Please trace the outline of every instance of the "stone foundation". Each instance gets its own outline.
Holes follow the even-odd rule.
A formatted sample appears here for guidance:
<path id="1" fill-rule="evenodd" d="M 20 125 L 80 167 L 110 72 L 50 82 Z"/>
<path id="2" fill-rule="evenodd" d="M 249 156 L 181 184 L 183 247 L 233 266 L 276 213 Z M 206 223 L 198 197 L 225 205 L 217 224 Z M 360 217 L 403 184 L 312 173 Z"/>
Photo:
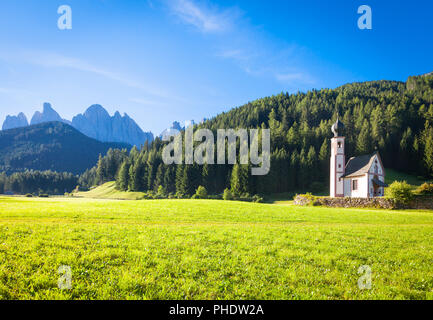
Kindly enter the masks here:
<path id="1" fill-rule="evenodd" d="M 412 200 L 408 208 L 417 209 L 422 209 L 433 210 L 433 196 L 416 196 L 413 201 Z"/>
<path id="2" fill-rule="evenodd" d="M 304 206 L 308 205 L 317 206 L 323 206 L 341 208 L 371 208 L 394 209 L 426 209 L 433 210 L 433 196 L 416 196 L 412 202 L 408 205 L 403 205 L 396 203 L 393 199 L 383 198 L 348 198 L 350 197 L 342 198 L 318 197 L 310 195 L 297 195 L 294 200 L 294 204 Z"/>

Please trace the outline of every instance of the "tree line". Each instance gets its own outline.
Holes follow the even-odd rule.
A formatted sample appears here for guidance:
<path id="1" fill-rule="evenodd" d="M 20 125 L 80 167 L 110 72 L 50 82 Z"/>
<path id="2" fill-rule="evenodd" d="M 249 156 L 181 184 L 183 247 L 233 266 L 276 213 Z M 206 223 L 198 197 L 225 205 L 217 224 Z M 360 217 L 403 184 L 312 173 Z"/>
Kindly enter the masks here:
<path id="1" fill-rule="evenodd" d="M 99 159 L 97 166 L 86 173 L 92 184 L 115 180 L 118 190 L 163 192 L 191 197 L 199 186 L 204 186 L 209 194 L 220 194 L 228 187 L 235 195 L 250 194 L 265 194 L 316 189 L 315 191 L 326 190 L 329 178 L 329 167 L 331 126 L 338 116 L 345 125 L 346 147 L 346 157 L 350 157 L 379 151 L 386 167 L 412 174 L 428 177 L 433 177 L 433 76 L 410 77 L 407 83 L 392 81 L 378 81 L 350 84 L 334 89 L 313 90 L 306 93 L 289 94 L 285 93 L 257 100 L 218 116 L 195 127 L 211 129 L 215 135 L 218 128 L 269 128 L 271 132 L 271 172 L 266 176 L 250 176 L 250 165 L 165 165 L 162 161 L 162 149 L 166 144 L 158 139 L 140 149 L 134 148 L 129 154 L 124 150 L 111 150 L 106 156 Z"/>
<path id="2" fill-rule="evenodd" d="M 73 191 L 78 184 L 79 177 L 70 173 L 59 173 L 51 171 L 35 171 L 32 170 L 28 171 L 14 173 L 10 175 L 6 175 L 6 173 L 0 173 L 0 194 L 3 194 L 9 191 L 14 193 L 25 194 L 32 194 L 36 195 L 45 194 L 54 194 L 58 195 Z"/>
<path id="3" fill-rule="evenodd" d="M 386 168 L 390 168 L 407 173 L 427 177 L 433 177 L 433 75 L 418 77 L 410 77 L 406 83 L 395 81 L 378 81 L 348 84 L 335 89 L 312 90 L 306 93 L 289 94 L 285 93 L 257 100 L 219 115 L 195 127 L 211 129 L 216 136 L 217 129 L 258 128 L 271 129 L 271 170 L 267 176 L 254 176 L 250 174 L 251 165 L 165 165 L 162 160 L 162 150 L 166 144 L 158 138 L 152 142 L 131 150 L 110 149 L 105 156 L 100 156 L 97 165 L 79 176 L 77 182 L 83 190 L 110 181 L 115 181 L 118 190 L 151 192 L 176 195 L 180 197 L 193 195 L 199 186 L 203 186 L 209 194 L 221 194 L 228 188 L 236 196 L 259 194 L 263 195 L 273 193 L 327 190 L 329 178 L 329 167 L 331 127 L 338 117 L 345 124 L 346 158 L 379 151 Z M 64 181 L 54 189 L 63 190 Z M 71 182 L 72 178 L 64 177 L 65 181 Z"/>

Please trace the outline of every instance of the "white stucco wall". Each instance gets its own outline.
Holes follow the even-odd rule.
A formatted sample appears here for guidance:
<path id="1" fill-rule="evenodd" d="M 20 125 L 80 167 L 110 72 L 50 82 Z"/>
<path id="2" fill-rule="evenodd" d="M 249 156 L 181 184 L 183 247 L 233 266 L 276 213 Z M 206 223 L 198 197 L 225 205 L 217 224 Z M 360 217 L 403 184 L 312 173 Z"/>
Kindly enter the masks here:
<path id="1" fill-rule="evenodd" d="M 377 164 L 377 169 L 378 169 L 377 173 L 379 176 L 384 175 L 384 169 L 381 164 L 380 160 L 378 159 L 377 154 L 373 160 L 372 166 L 370 168 L 369 173 L 371 174 L 375 174 L 375 168 Z"/>
<path id="2" fill-rule="evenodd" d="M 350 197 L 354 197 L 367 198 L 368 196 L 368 175 L 366 174 L 363 176 L 356 177 L 350 178 L 346 178 L 345 181 L 345 196 Z M 352 186 L 353 180 L 357 180 L 358 182 L 358 189 L 356 190 L 352 190 Z"/>
<path id="3" fill-rule="evenodd" d="M 377 177 L 380 181 L 385 182 L 385 171 L 378 157 L 376 155 L 375 157 L 369 171 L 369 182 L 370 180 L 369 188 L 368 192 L 370 197 L 379 196 L 384 196 L 384 188 L 379 188 L 380 195 L 374 195 L 374 189 L 372 180 L 373 180 L 376 175 Z M 376 167 L 377 165 L 377 169 L 376 171 Z"/>
<path id="4" fill-rule="evenodd" d="M 330 181 L 330 197 L 340 196 L 344 195 L 344 181 L 339 179 L 344 173 L 345 165 L 345 154 L 344 156 L 345 150 L 344 148 L 345 144 L 344 137 L 335 137 L 331 139 L 331 148 Z"/>
<path id="5" fill-rule="evenodd" d="M 331 197 L 335 197 L 335 174 L 334 176 L 335 170 L 335 161 L 331 160 L 333 159 L 331 156 L 330 167 L 330 195 Z"/>

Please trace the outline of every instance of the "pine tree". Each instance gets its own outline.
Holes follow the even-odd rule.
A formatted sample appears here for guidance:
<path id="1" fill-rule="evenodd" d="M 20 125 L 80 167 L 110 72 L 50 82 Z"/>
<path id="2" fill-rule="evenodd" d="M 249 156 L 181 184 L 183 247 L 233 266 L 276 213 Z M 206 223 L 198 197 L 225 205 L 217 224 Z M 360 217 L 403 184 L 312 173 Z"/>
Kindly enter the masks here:
<path id="1" fill-rule="evenodd" d="M 164 180 L 165 168 L 164 164 L 160 164 L 158 167 L 155 178 L 154 189 L 156 191 L 158 190 L 159 186 L 163 186 L 164 184 Z"/>
<path id="2" fill-rule="evenodd" d="M 238 197 L 239 197 L 245 194 L 249 193 L 249 178 L 248 171 L 249 167 L 250 166 L 246 165 L 235 164 L 232 171 L 231 176 L 230 184 L 231 186 L 231 190 L 232 194 Z"/>
<path id="3" fill-rule="evenodd" d="M 188 192 L 186 192 L 186 187 L 185 183 L 184 183 L 186 179 L 184 178 L 185 172 L 185 168 L 183 168 L 187 165 L 177 165 L 176 174 L 176 193 L 180 195 L 184 195 Z"/>
<path id="4" fill-rule="evenodd" d="M 358 137 L 356 147 L 356 151 L 360 154 L 367 154 L 370 152 L 371 148 L 370 128 L 367 120 L 364 120 L 361 130 L 361 131 Z"/>
<path id="5" fill-rule="evenodd" d="M 327 139 L 324 139 L 324 140 L 320 149 L 319 154 L 319 167 L 318 167 L 320 171 L 319 176 L 320 174 L 320 180 L 327 184 L 329 180 L 329 171 L 330 165 L 329 161 L 330 157 L 329 146 L 330 145 Z"/>
<path id="6" fill-rule="evenodd" d="M 317 159 L 316 151 L 315 150 L 313 146 L 311 146 L 307 155 L 306 161 L 307 161 L 308 180 L 310 183 L 320 181 L 320 178 L 318 174 Z"/>
<path id="7" fill-rule="evenodd" d="M 105 183 L 105 164 L 103 160 L 102 156 L 100 153 L 97 166 L 96 175 L 96 183 L 99 185 Z"/>
<path id="8" fill-rule="evenodd" d="M 428 174 L 433 177 L 433 127 L 432 127 L 427 124 L 426 123 L 426 128 L 424 132 L 424 139 L 425 143 L 424 152 L 424 160 Z"/>
<path id="9" fill-rule="evenodd" d="M 239 164 L 235 164 L 232 171 L 230 184 L 231 188 L 231 193 L 236 196 L 238 197 L 240 196 L 242 191 L 241 188 L 241 180 L 240 176 L 241 176 L 240 170 L 240 166 Z"/>
<path id="10" fill-rule="evenodd" d="M 116 188 L 122 191 L 126 191 L 128 190 L 129 180 L 129 173 L 130 165 L 127 159 L 122 164 L 120 168 L 118 178 L 116 182 Z"/>
<path id="11" fill-rule="evenodd" d="M 167 165 L 164 175 L 164 185 L 166 192 L 171 193 L 175 193 L 176 191 L 176 172 L 175 168 L 177 168 L 173 165 L 169 165 L 168 167 Z"/>

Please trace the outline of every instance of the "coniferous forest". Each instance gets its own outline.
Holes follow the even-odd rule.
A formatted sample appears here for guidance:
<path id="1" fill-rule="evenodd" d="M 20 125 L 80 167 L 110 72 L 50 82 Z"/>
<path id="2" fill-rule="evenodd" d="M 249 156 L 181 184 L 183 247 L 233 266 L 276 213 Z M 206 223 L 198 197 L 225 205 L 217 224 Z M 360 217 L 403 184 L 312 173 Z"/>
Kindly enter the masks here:
<path id="1" fill-rule="evenodd" d="M 433 176 L 433 74 L 411 77 L 406 82 L 380 81 L 348 84 L 335 89 L 312 90 L 306 93 L 289 94 L 285 93 L 257 100 L 219 115 L 195 127 L 211 129 L 216 137 L 216 129 L 259 128 L 269 128 L 271 132 L 271 170 L 267 176 L 251 176 L 249 165 L 165 165 L 162 160 L 162 151 L 166 143 L 157 138 L 154 142 L 130 150 L 110 149 L 106 155 L 100 157 L 96 166 L 75 177 L 80 187 L 85 189 L 110 181 L 116 181 L 116 188 L 125 191 L 149 191 L 181 197 L 193 195 L 199 186 L 204 186 L 209 194 L 221 194 L 228 187 L 235 196 L 290 192 L 326 190 L 328 185 L 331 127 L 338 117 L 345 124 L 346 150 L 347 161 L 350 157 L 379 151 L 385 166 L 403 172 L 428 178 Z M 32 176 L 36 173 L 23 172 L 15 175 L 16 193 L 35 189 L 27 183 L 25 188 L 16 181 L 25 181 L 18 176 Z M 0 186 L 7 184 L 11 186 L 11 177 L 1 175 Z M 63 186 L 55 188 L 50 186 L 50 190 L 64 190 Z M 68 192 L 73 188 L 68 185 Z"/>
<path id="2" fill-rule="evenodd" d="M 279 193 L 306 190 L 317 191 L 326 190 L 328 184 L 331 128 L 337 117 L 345 124 L 346 148 L 347 159 L 352 156 L 371 153 L 378 149 L 383 160 L 385 167 L 420 176 L 433 177 L 433 74 L 410 78 L 406 82 L 388 81 L 378 81 L 348 84 L 336 89 L 313 90 L 306 93 L 289 94 L 285 93 L 257 100 L 217 116 L 195 127 L 211 129 L 215 135 L 218 128 L 269 128 L 271 132 L 271 170 L 267 176 L 251 176 L 249 165 L 165 165 L 162 161 L 162 150 L 166 143 L 158 139 L 151 144 L 146 144 L 139 150 L 135 148 L 128 154 L 125 150 L 112 150 L 104 157 L 100 158 L 96 167 L 86 172 L 80 179 L 80 183 L 85 186 L 116 180 L 117 189 L 128 191 L 151 191 L 180 196 L 192 196 L 200 185 L 205 187 L 209 194 L 219 194 L 229 187 L 234 195 Z"/>

